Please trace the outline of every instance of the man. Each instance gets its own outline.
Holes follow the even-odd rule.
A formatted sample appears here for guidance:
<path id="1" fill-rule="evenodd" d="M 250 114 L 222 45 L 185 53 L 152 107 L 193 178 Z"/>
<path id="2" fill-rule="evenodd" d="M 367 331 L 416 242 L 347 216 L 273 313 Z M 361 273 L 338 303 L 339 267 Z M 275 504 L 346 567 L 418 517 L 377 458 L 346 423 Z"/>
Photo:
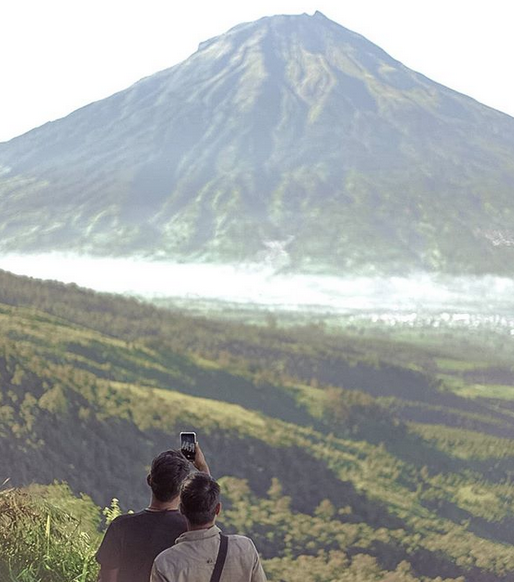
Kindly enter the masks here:
<path id="1" fill-rule="evenodd" d="M 162 453 L 153 459 L 147 482 L 151 489 L 151 502 L 147 508 L 137 513 L 122 515 L 113 520 L 109 526 L 96 556 L 101 566 L 99 578 L 99 582 L 149 582 L 152 564 L 157 555 L 175 543 L 176 538 L 186 531 L 186 521 L 178 510 L 180 485 L 191 472 L 192 466 L 179 451 L 170 450 Z M 193 464 L 199 470 L 209 474 L 209 469 L 198 443 L 196 443 L 196 452 Z"/>
<path id="2" fill-rule="evenodd" d="M 221 530 L 214 524 L 221 509 L 219 484 L 209 475 L 201 472 L 189 475 L 184 481 L 181 487 L 179 508 L 187 523 L 187 532 L 182 534 L 176 541 L 174 546 L 164 551 L 156 558 L 152 571 L 151 582 L 211 582 L 221 544 Z M 262 568 L 256 548 L 249 538 L 238 535 L 224 536 L 228 543 L 226 557 L 221 572 L 221 582 L 266 582 L 266 577 Z"/>

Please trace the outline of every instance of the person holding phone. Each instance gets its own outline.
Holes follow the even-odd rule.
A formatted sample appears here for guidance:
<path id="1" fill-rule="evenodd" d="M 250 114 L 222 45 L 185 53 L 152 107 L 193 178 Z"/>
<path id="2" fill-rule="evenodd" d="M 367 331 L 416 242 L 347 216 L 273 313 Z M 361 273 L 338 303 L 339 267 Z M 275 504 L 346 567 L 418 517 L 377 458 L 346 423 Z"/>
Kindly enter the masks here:
<path id="1" fill-rule="evenodd" d="M 95 557 L 100 564 L 99 582 L 149 582 L 153 561 L 157 555 L 174 544 L 176 539 L 187 529 L 186 519 L 178 511 L 180 487 L 183 481 L 193 470 L 192 463 L 197 470 L 210 475 L 209 467 L 195 437 L 192 457 L 189 446 L 189 462 L 182 451 L 170 450 L 163 452 L 153 459 L 147 481 L 151 491 L 151 500 L 149 505 L 140 512 L 122 515 L 111 521 Z M 180 446 L 183 447 L 183 438 Z"/>
<path id="2" fill-rule="evenodd" d="M 179 508 L 187 523 L 187 531 L 178 537 L 174 545 L 157 556 L 152 569 L 150 582 L 220 582 L 221 578 L 224 582 L 266 582 L 266 578 L 255 546 L 250 538 L 240 535 L 223 535 L 220 529 L 214 524 L 221 510 L 220 495 L 220 488 L 217 482 L 207 473 L 198 472 L 190 475 L 182 482 Z"/>

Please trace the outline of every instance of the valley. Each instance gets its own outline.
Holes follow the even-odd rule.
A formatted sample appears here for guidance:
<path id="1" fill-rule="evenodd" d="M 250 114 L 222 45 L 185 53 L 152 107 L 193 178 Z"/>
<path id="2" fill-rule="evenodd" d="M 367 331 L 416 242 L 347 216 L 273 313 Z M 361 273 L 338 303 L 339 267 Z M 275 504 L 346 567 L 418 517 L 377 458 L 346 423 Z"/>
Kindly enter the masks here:
<path id="1" fill-rule="evenodd" d="M 382 574 L 408 570 L 407 580 L 462 577 L 466 580 L 510 580 L 512 532 L 514 409 L 507 398 L 496 398 L 497 385 L 513 371 L 506 354 L 487 351 L 462 336 L 442 336 L 451 349 L 429 334 L 424 342 L 352 329 L 335 333 L 322 323 L 280 325 L 280 320 L 255 326 L 162 309 L 132 299 L 86 291 L 74 285 L 40 281 L 0 272 L 0 447 L 0 473 L 19 486 L 36 482 L 49 488 L 55 480 L 67 482 L 75 494 L 86 493 L 101 508 L 117 497 L 125 511 L 146 503 L 145 467 L 154 453 L 175 444 L 179 430 L 196 429 L 215 475 L 222 478 L 227 508 L 222 526 L 252 535 L 262 552 L 271 580 L 295 580 L 307 559 L 327 581 L 340 563 L 359 580 L 367 570 Z M 462 393 L 475 388 L 477 375 L 494 389 L 489 396 Z M 69 497 L 69 514 L 79 509 Z M 249 504 L 255 509 L 249 521 L 247 509 Z M 330 531 L 329 539 L 314 532 Z"/>
<path id="2" fill-rule="evenodd" d="M 281 15 L 244 23 L 206 41 L 186 60 L 0 145 L 0 582 L 96 582 L 94 554 L 107 524 L 118 515 L 147 505 L 147 467 L 154 454 L 178 446 L 179 431 L 195 430 L 223 493 L 222 529 L 251 536 L 260 552 L 269 582 L 514 582 L 514 203 L 514 119 L 407 68 L 370 41 L 317 13 Z"/>

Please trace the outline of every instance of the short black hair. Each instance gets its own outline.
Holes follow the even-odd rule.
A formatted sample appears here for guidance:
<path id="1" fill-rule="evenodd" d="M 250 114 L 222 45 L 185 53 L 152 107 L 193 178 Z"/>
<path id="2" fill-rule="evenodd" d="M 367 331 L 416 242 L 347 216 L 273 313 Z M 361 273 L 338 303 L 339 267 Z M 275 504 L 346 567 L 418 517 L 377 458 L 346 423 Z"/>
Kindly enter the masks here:
<path id="1" fill-rule="evenodd" d="M 200 526 L 212 522 L 216 514 L 216 508 L 220 499 L 220 488 L 216 480 L 206 473 L 201 472 L 197 472 L 189 475 L 183 482 L 180 491 L 180 511 L 191 525 Z"/>
<path id="2" fill-rule="evenodd" d="M 161 453 L 153 459 L 150 472 L 148 479 L 148 483 L 151 488 L 154 495 L 159 501 L 166 502 L 171 500 L 179 495 L 181 484 L 191 471 L 191 466 L 179 450 L 169 450 Z"/>

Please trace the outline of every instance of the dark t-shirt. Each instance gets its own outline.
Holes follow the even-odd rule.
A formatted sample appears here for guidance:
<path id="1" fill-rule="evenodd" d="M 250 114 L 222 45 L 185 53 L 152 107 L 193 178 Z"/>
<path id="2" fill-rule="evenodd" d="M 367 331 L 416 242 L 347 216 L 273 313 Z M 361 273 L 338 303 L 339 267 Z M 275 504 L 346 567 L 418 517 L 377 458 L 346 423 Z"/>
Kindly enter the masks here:
<path id="1" fill-rule="evenodd" d="M 184 518 L 177 510 L 161 511 L 157 512 L 144 510 L 138 513 L 119 516 L 110 524 L 96 555 L 97 561 L 106 568 L 119 568 L 118 577 L 118 582 L 149 582 L 153 561 L 157 555 L 174 544 L 177 537 L 186 531 L 186 523 Z"/>

